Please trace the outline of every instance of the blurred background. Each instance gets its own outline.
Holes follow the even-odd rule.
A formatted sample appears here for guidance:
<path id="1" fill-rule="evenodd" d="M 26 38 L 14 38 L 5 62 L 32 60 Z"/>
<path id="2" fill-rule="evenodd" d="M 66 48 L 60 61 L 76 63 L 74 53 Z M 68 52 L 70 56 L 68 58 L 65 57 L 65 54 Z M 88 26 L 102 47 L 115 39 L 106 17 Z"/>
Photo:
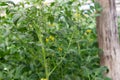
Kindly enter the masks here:
<path id="1" fill-rule="evenodd" d="M 89 6 L 94 4 L 91 2 L 91 0 L 88 0 L 85 5 L 81 7 L 83 9 L 90 9 L 90 7 Z M 120 0 L 116 0 L 116 10 L 117 10 L 117 15 L 120 16 Z M 23 2 L 24 0 L 10 0 L 13 1 L 16 4 L 20 2 Z M 48 2 L 48 3 L 53 2 L 54 0 L 45 0 L 45 2 Z M 4 15 L 4 12 L 2 12 L 3 14 L 2 15 Z M 78 0 L 82 2 L 82 0 Z M 2 1 L 2 0 L 1 0 Z M 4 1 L 5 1 L 5 0 Z M 7 1 L 7 0 L 6 0 Z M 1 13 L 1 12 L 0 13 Z"/>
<path id="2" fill-rule="evenodd" d="M 120 16 L 120 0 L 116 0 L 116 5 L 117 15 Z M 83 6 L 84 9 L 88 8 L 90 3 L 91 4 L 92 4 L 91 0 L 88 0 L 88 1 L 85 6 Z M 24 1 L 25 0 L 10 0 L 13 1 L 16 3 Z M 48 2 L 54 1 L 55 0 L 44 0 Z M 83 0 L 79 0 L 81 1 Z"/>

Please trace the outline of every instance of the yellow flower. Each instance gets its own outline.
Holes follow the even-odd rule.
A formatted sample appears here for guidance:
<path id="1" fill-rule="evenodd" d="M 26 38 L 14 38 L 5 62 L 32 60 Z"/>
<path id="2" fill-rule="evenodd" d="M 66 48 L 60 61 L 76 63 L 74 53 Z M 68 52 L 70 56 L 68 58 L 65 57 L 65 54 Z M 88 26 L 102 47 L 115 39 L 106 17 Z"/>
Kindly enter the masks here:
<path id="1" fill-rule="evenodd" d="M 45 39 L 46 42 L 53 41 L 55 40 L 54 36 L 50 36 Z"/>
<path id="2" fill-rule="evenodd" d="M 62 51 L 62 48 L 60 47 L 57 49 L 60 51 Z"/>
<path id="3" fill-rule="evenodd" d="M 77 18 L 81 16 L 80 15 L 79 13 L 75 13 L 74 16 L 75 17 Z"/>
<path id="4" fill-rule="evenodd" d="M 93 31 L 89 29 L 85 31 L 88 33 L 91 33 Z"/>
<path id="5" fill-rule="evenodd" d="M 46 42 L 49 42 L 49 40 L 50 39 L 46 38 Z"/>
<path id="6" fill-rule="evenodd" d="M 54 23 L 50 24 L 52 23 L 48 24 L 50 27 L 53 27 L 57 24 Z"/>
<path id="7" fill-rule="evenodd" d="M 49 36 L 49 39 L 53 41 L 56 39 L 52 36 Z"/>
<path id="8" fill-rule="evenodd" d="M 41 78 L 41 80 L 48 80 L 45 78 Z"/>

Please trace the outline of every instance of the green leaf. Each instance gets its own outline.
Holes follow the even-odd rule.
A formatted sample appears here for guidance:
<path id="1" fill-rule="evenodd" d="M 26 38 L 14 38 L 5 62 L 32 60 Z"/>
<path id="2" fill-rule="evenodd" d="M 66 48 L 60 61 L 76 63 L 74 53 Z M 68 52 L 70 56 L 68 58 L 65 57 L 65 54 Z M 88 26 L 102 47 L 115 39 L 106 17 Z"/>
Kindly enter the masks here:
<path id="1" fill-rule="evenodd" d="M 21 65 L 17 67 L 15 73 L 14 77 L 17 79 L 19 79 L 21 74 L 22 74 L 22 71 L 24 67 L 25 66 Z"/>
<path id="2" fill-rule="evenodd" d="M 112 79 L 107 77 L 103 80 L 112 80 Z"/>
<path id="3" fill-rule="evenodd" d="M 0 6 L 4 6 L 9 5 L 5 2 L 0 2 Z"/>
<path id="4" fill-rule="evenodd" d="M 13 17 L 13 22 L 16 26 L 17 24 L 17 23 L 19 20 L 21 16 L 21 14 L 15 14 Z"/>
<path id="5" fill-rule="evenodd" d="M 95 9 L 97 12 L 101 12 L 102 10 L 102 9 L 101 5 L 97 2 L 95 2 Z"/>
<path id="6" fill-rule="evenodd" d="M 51 23 L 55 22 L 54 21 L 54 16 L 52 15 L 51 14 L 48 18 L 48 19 L 50 22 Z"/>
<path id="7" fill-rule="evenodd" d="M 15 3 L 12 1 L 6 1 L 6 3 L 13 4 L 11 5 L 15 6 Z"/>

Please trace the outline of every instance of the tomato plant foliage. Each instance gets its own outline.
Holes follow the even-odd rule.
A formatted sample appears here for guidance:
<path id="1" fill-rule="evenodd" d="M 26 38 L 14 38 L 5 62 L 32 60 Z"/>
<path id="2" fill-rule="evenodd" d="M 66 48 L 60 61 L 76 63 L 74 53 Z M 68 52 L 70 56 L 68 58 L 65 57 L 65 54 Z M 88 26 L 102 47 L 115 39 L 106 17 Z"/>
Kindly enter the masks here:
<path id="1" fill-rule="evenodd" d="M 105 70 L 106 72 L 106 67 L 100 67 L 98 54 L 100 50 L 98 49 L 96 37 L 95 22 L 95 17 L 96 15 L 94 6 L 91 6 L 91 9 L 85 10 L 81 10 L 81 6 L 85 4 L 85 1 L 81 2 L 77 0 L 69 0 L 64 1 L 60 0 L 49 3 L 43 1 L 37 0 L 33 1 L 27 1 L 24 3 L 15 4 L 11 2 L 0 2 L 1 9 L 5 11 L 6 15 L 0 17 L 0 80 L 55 80 L 108 80 L 102 74 Z M 27 8 L 26 6 L 27 3 Z"/>

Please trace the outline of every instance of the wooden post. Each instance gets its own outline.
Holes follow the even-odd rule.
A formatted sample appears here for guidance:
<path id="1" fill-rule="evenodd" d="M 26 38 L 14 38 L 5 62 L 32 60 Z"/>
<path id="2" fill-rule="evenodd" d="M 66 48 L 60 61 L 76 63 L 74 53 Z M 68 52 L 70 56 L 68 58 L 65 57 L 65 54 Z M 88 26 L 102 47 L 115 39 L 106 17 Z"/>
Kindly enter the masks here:
<path id="1" fill-rule="evenodd" d="M 101 64 L 101 65 L 106 66 L 108 67 L 109 71 L 110 72 L 105 73 L 105 76 L 107 76 L 111 78 L 113 80 L 120 80 L 120 49 L 119 42 L 118 27 L 116 21 L 117 16 L 116 13 L 115 0 L 96 0 L 101 6 L 103 9 L 100 14 L 102 14 L 96 18 L 97 32 L 98 38 L 99 48 L 103 50 L 103 52 L 104 53 L 100 54 L 101 62 L 100 60 Z"/>

